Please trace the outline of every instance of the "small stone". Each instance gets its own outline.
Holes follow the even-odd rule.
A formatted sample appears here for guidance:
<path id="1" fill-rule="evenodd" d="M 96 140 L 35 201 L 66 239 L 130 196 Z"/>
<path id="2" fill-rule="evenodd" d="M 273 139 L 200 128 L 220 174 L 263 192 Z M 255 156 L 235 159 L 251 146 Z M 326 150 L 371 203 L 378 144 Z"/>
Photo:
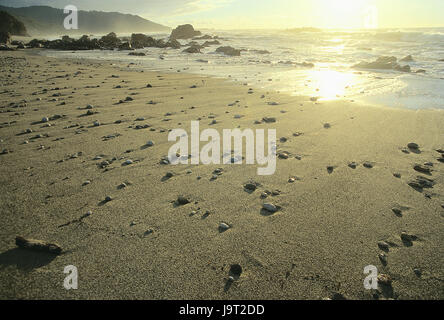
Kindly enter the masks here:
<path id="1" fill-rule="evenodd" d="M 180 205 L 185 205 L 191 202 L 190 201 L 188 198 L 187 198 L 183 196 L 179 196 L 177 199 L 177 203 Z"/>
<path id="2" fill-rule="evenodd" d="M 352 162 L 348 164 L 349 167 L 353 169 L 356 169 L 358 165 L 356 162 Z"/>
<path id="3" fill-rule="evenodd" d="M 124 101 L 129 102 L 129 101 L 133 101 L 133 98 L 128 96 L 127 96 Z"/>
<path id="4" fill-rule="evenodd" d="M 286 152 L 280 152 L 278 155 L 279 158 L 282 159 L 287 159 L 289 158 L 289 154 Z"/>
<path id="5" fill-rule="evenodd" d="M 414 170 L 422 173 L 431 174 L 432 170 L 429 166 L 421 165 L 419 164 L 415 164 L 413 168 Z"/>
<path id="6" fill-rule="evenodd" d="M 332 128 L 330 127 L 332 126 L 328 123 L 326 123 L 322 126 L 326 129 Z"/>
<path id="7" fill-rule="evenodd" d="M 92 124 L 97 127 L 98 126 L 100 126 L 100 122 L 98 121 L 96 121 Z"/>
<path id="8" fill-rule="evenodd" d="M 238 264 L 234 264 L 230 266 L 230 269 L 229 274 L 235 278 L 239 278 L 242 273 L 242 267 Z"/>
<path id="9" fill-rule="evenodd" d="M 257 189 L 257 185 L 253 183 L 248 183 L 243 187 L 247 190 L 251 191 L 255 191 Z"/>
<path id="10" fill-rule="evenodd" d="M 385 265 L 387 264 L 387 255 L 384 253 L 380 253 L 378 256 L 382 264 Z"/>
<path id="11" fill-rule="evenodd" d="M 84 181 L 86 182 L 83 182 L 82 186 L 85 186 L 90 184 L 92 182 L 88 180 Z"/>
<path id="12" fill-rule="evenodd" d="M 397 178 L 401 178 L 401 174 L 399 173 L 394 173 L 393 176 Z"/>
<path id="13" fill-rule="evenodd" d="M 105 198 L 105 202 L 109 202 L 113 200 L 111 196 L 106 196 Z"/>
<path id="14" fill-rule="evenodd" d="M 154 146 L 154 142 L 150 140 L 149 140 L 146 145 L 149 147 L 150 147 Z"/>
<path id="15" fill-rule="evenodd" d="M 389 251 L 389 244 L 384 241 L 379 241 L 378 243 L 378 247 L 382 250 L 387 251 Z"/>
<path id="16" fill-rule="evenodd" d="M 274 213 L 278 211 L 278 209 L 274 204 L 268 203 L 264 203 L 263 205 L 263 209 L 264 209 L 269 212 Z"/>
<path id="17" fill-rule="evenodd" d="M 407 147 L 412 150 L 419 150 L 419 145 L 416 143 L 412 142 L 408 144 Z"/>
<path id="18" fill-rule="evenodd" d="M 373 168 L 373 164 L 369 162 L 364 162 L 363 165 L 365 168 L 369 168 L 369 169 Z"/>
<path id="19" fill-rule="evenodd" d="M 377 277 L 377 279 L 378 283 L 384 286 L 391 286 L 392 280 L 390 276 L 386 274 L 379 274 Z"/>
<path id="20" fill-rule="evenodd" d="M 49 118 L 47 117 L 43 117 L 41 121 L 43 123 L 49 122 Z"/>
<path id="21" fill-rule="evenodd" d="M 129 159 L 127 160 L 122 164 L 125 165 L 129 165 L 133 164 L 133 161 Z"/>
<path id="22" fill-rule="evenodd" d="M 219 228 L 218 228 L 220 233 L 222 233 L 228 230 L 229 228 L 230 230 L 230 226 L 227 224 L 222 222 L 222 223 L 219 224 Z"/>
<path id="23" fill-rule="evenodd" d="M 416 240 L 417 238 L 417 237 L 406 232 L 402 232 L 401 235 L 401 240 L 407 242 L 412 242 Z"/>
<path id="24" fill-rule="evenodd" d="M 262 120 L 266 123 L 274 123 L 276 122 L 276 118 L 268 117 L 264 117 Z"/>

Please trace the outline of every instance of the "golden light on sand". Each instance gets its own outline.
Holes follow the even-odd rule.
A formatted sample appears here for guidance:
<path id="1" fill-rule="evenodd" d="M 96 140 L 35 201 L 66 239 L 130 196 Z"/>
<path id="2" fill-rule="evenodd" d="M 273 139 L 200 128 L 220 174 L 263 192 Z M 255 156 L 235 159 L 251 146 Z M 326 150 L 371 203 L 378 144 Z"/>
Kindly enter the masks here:
<path id="1" fill-rule="evenodd" d="M 318 100 L 333 100 L 338 99 L 344 96 L 346 92 L 347 88 L 351 87 L 355 82 L 356 75 L 350 73 L 346 73 L 330 70 L 314 70 L 310 72 L 308 79 L 309 79 L 310 86 L 316 91 L 315 95 L 321 98 Z"/>

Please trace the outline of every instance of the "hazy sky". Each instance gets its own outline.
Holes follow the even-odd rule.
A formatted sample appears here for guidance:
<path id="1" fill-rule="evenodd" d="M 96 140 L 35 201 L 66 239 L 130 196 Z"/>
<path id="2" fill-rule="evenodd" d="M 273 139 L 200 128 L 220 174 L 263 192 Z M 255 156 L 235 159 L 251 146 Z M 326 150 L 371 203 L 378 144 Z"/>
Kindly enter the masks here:
<path id="1" fill-rule="evenodd" d="M 398 27 L 444 27 L 444 0 L 0 0 L 0 5 L 23 6 L 40 4 L 61 8 L 68 4 L 74 4 L 81 10 L 115 11 L 136 14 L 148 19 L 171 26 L 183 23 L 191 23 L 200 28 L 232 28 L 236 29 L 251 28 L 284 28 L 299 27 L 346 28 L 379 27 L 383 28 Z"/>

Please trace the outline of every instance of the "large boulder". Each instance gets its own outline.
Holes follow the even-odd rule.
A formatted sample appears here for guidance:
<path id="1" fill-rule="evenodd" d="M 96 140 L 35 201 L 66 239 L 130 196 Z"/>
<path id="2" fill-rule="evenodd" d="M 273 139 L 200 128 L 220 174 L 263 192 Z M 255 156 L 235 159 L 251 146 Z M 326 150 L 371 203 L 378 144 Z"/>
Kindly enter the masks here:
<path id="1" fill-rule="evenodd" d="M 201 32 L 199 31 L 194 30 L 194 27 L 190 24 L 184 24 L 186 25 L 181 25 L 177 27 L 177 28 L 173 30 L 170 36 L 170 39 L 188 39 L 196 37 L 201 35 Z"/>
<path id="2" fill-rule="evenodd" d="M 136 49 L 141 49 L 145 47 L 155 47 L 156 45 L 156 41 L 153 37 L 147 36 L 144 34 L 137 34 L 133 33 L 131 36 L 130 42 L 132 47 Z"/>
<path id="3" fill-rule="evenodd" d="M 241 50 L 236 49 L 229 46 L 224 46 L 216 49 L 217 54 L 218 53 L 222 53 L 229 56 L 240 56 L 241 54 L 240 55 Z"/>
<path id="4" fill-rule="evenodd" d="M 407 66 L 402 66 L 397 62 L 397 58 L 392 56 L 380 56 L 376 61 L 370 62 L 360 62 L 360 63 L 353 66 L 353 68 L 364 69 L 369 69 L 390 70 L 394 70 L 404 72 L 410 72 L 410 66 L 406 65 Z"/>
<path id="5" fill-rule="evenodd" d="M 113 49 L 118 47 L 121 43 L 121 41 L 120 40 L 114 32 L 112 32 L 102 37 L 99 41 L 100 44 L 102 48 L 107 49 Z"/>
<path id="6" fill-rule="evenodd" d="M 0 31 L 0 44 L 9 44 L 11 40 L 11 36 L 9 32 L 7 31 Z"/>
<path id="7" fill-rule="evenodd" d="M 167 47 L 169 47 L 175 49 L 180 49 L 181 47 L 180 41 L 179 43 L 176 39 L 171 39 L 164 45 Z"/>

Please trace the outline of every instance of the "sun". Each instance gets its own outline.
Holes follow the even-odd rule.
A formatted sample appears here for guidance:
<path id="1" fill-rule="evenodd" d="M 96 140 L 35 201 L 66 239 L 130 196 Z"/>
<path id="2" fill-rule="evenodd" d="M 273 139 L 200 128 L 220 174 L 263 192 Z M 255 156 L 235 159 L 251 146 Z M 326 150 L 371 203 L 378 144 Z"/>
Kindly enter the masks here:
<path id="1" fill-rule="evenodd" d="M 371 5 L 372 0 L 318 0 L 314 1 L 317 5 L 317 11 L 318 9 L 325 28 L 343 28 L 347 29 L 352 28 L 364 28 L 369 25 L 369 21 L 373 21 L 375 17 L 368 15 L 374 15 L 374 6 Z M 370 25 L 376 24 L 374 23 Z"/>

